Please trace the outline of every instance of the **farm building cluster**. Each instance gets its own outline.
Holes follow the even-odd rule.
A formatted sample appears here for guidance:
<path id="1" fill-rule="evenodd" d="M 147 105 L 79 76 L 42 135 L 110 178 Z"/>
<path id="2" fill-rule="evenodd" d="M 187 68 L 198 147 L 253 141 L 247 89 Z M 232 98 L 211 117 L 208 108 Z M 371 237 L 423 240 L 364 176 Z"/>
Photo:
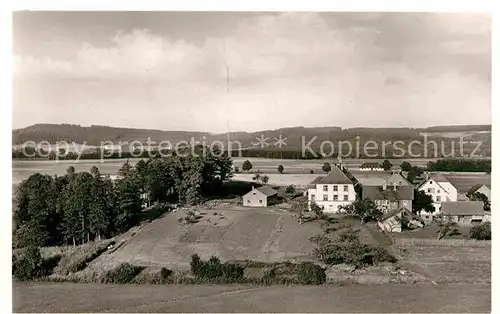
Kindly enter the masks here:
<path id="1" fill-rule="evenodd" d="M 411 184 L 402 171 L 385 171 L 379 163 L 373 162 L 364 164 L 358 169 L 347 169 L 342 163 L 340 158 L 326 175 L 318 176 L 307 185 L 304 193 L 307 197 L 308 206 L 311 210 L 311 204 L 315 203 L 326 213 L 338 213 L 347 205 L 359 198 L 373 201 L 383 214 L 378 225 L 387 232 L 400 232 L 402 222 L 418 227 L 435 220 L 439 217 L 444 217 L 462 226 L 470 226 L 490 220 L 490 212 L 485 210 L 483 201 L 469 198 L 476 193 L 482 193 L 489 203 L 491 199 L 491 186 L 484 184 L 475 184 L 465 189 L 462 185 L 459 189 L 441 173 L 424 173 L 423 178 L 417 183 Z M 243 197 L 243 206 L 265 207 L 275 202 L 277 193 L 271 188 L 265 186 L 253 189 Z M 412 213 L 413 204 L 416 191 L 422 191 L 432 199 L 433 212 L 422 211 L 417 214 Z"/>

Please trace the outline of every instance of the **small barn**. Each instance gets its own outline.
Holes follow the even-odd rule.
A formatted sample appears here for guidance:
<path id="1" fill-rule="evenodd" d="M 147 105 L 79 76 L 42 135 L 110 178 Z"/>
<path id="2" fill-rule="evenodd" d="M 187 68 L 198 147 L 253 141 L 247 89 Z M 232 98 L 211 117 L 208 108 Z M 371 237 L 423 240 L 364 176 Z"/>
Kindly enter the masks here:
<path id="1" fill-rule="evenodd" d="M 363 171 L 384 171 L 384 170 L 381 165 L 377 162 L 365 162 L 360 166 L 360 170 Z"/>
<path id="2" fill-rule="evenodd" d="M 243 206 L 252 207 L 266 207 L 273 204 L 277 203 L 277 191 L 272 188 L 268 186 L 264 186 L 256 188 L 252 187 L 252 190 L 247 193 L 248 194 L 243 195 Z"/>
<path id="3" fill-rule="evenodd" d="M 424 224 L 422 219 L 416 215 L 406 208 L 402 208 L 393 210 L 389 212 L 382 216 L 378 223 L 379 227 L 383 230 L 387 232 L 401 232 L 404 228 L 413 229 L 423 227 Z"/>
<path id="4" fill-rule="evenodd" d="M 484 219 L 484 215 L 483 202 L 479 201 L 459 201 L 455 202 L 442 202 L 441 212 L 443 216 L 448 217 L 453 221 L 462 226 L 470 226 L 481 223 Z"/>

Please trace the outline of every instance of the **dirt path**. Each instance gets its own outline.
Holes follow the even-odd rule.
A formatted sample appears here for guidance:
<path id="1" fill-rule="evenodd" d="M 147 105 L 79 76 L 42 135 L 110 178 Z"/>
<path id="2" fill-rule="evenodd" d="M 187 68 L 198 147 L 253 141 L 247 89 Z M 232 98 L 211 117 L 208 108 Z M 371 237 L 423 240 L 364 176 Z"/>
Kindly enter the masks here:
<path id="1" fill-rule="evenodd" d="M 277 251 L 277 241 L 280 236 L 283 229 L 284 216 L 280 215 L 277 220 L 276 224 L 268 240 L 265 244 L 263 250 L 264 251 L 263 256 L 266 261 L 270 261 L 270 254 Z"/>

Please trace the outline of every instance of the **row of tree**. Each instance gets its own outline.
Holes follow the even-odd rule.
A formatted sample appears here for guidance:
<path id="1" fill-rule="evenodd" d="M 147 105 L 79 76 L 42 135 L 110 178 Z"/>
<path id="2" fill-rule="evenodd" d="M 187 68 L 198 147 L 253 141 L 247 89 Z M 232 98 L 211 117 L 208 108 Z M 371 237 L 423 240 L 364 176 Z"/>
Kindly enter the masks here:
<path id="1" fill-rule="evenodd" d="M 214 153 L 201 156 L 190 155 L 185 157 L 178 155 L 165 158 L 153 158 L 146 160 L 141 160 L 133 167 L 128 161 L 119 169 L 117 180 L 112 181 L 108 175 L 102 175 L 96 166 L 89 172 L 76 173 L 73 167 L 69 168 L 66 175 L 53 177 L 37 173 L 32 175 L 21 183 L 17 192 L 14 216 L 14 247 L 21 247 L 31 245 L 37 246 L 85 243 L 96 238 L 109 237 L 127 230 L 138 223 L 142 216 L 142 206 L 147 203 L 172 201 L 189 204 L 198 203 L 203 197 L 218 193 L 223 183 L 231 174 L 232 161 L 228 156 Z"/>
<path id="2" fill-rule="evenodd" d="M 439 171 L 462 172 L 484 172 L 491 173 L 491 159 L 440 159 L 434 162 L 430 161 L 427 166 L 427 171 Z"/>

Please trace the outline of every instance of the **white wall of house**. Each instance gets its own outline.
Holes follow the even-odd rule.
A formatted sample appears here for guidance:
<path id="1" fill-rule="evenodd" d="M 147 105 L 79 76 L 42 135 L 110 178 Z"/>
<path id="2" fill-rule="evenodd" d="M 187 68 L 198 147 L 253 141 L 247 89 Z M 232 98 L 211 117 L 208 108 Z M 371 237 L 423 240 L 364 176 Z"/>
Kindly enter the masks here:
<path id="1" fill-rule="evenodd" d="M 267 207 L 267 201 L 268 197 L 267 196 L 256 189 L 251 189 L 253 190 L 249 192 L 243 196 L 243 206 L 254 207 Z"/>
<path id="2" fill-rule="evenodd" d="M 376 168 L 359 168 L 360 171 L 384 171 L 384 169 L 380 167 Z"/>
<path id="3" fill-rule="evenodd" d="M 315 203 L 324 208 L 324 212 L 338 212 L 338 207 L 352 203 L 356 199 L 356 195 L 353 184 L 317 184 L 314 189 L 308 189 L 308 200 L 309 208 L 310 210 L 310 205 L 313 199 Z"/>
<path id="4" fill-rule="evenodd" d="M 419 192 L 423 190 L 426 194 L 431 195 L 433 200 L 433 204 L 436 210 L 433 214 L 423 213 L 426 215 L 435 215 L 440 213 L 441 203 L 453 201 L 457 201 L 458 197 L 458 193 L 456 188 L 449 182 L 436 182 L 430 179 L 419 188 Z"/>
<path id="5" fill-rule="evenodd" d="M 385 200 L 374 200 L 374 203 L 378 206 L 376 207 L 384 213 L 386 213 L 392 210 L 399 209 L 404 207 L 410 210 L 412 209 L 412 200 L 397 200 L 393 201 Z"/>

